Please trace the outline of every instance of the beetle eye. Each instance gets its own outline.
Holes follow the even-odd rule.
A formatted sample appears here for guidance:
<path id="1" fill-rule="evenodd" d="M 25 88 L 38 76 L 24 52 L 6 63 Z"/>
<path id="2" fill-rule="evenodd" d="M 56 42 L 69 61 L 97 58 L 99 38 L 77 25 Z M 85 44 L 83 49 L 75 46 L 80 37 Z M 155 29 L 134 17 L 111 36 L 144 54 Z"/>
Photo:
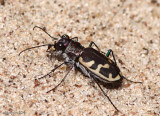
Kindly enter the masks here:
<path id="1" fill-rule="evenodd" d="M 58 43 L 58 47 L 63 47 L 63 43 Z"/>
<path id="2" fill-rule="evenodd" d="M 62 37 L 60 38 L 65 39 L 69 39 L 69 36 L 67 35 L 62 35 Z"/>
<path id="3" fill-rule="evenodd" d="M 59 42 L 55 44 L 56 51 L 57 50 L 64 50 L 65 48 L 64 44 L 61 42 Z"/>
<path id="4" fill-rule="evenodd" d="M 60 43 L 57 43 L 58 46 L 62 46 L 62 43 L 58 42 Z"/>

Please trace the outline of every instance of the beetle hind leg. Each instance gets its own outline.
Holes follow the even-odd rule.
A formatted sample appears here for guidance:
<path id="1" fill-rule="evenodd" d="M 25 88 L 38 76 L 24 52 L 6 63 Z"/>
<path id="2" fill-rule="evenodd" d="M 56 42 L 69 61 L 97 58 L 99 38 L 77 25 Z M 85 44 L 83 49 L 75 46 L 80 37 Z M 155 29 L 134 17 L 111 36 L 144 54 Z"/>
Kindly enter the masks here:
<path id="1" fill-rule="evenodd" d="M 112 54 L 113 58 L 114 61 L 116 65 L 117 65 L 113 51 L 112 51 L 110 48 L 106 54 L 107 57 L 109 57 L 110 53 Z M 126 79 L 128 81 L 135 83 L 141 83 L 143 82 L 138 82 L 130 80 L 125 77 L 121 74 L 119 74 L 120 77 Z"/>
<path id="2" fill-rule="evenodd" d="M 111 53 L 115 64 L 117 65 L 114 54 L 112 49 L 109 49 L 107 53 L 106 52 L 106 57 L 109 57 L 110 53 Z"/>
<path id="3" fill-rule="evenodd" d="M 142 82 L 134 81 L 131 80 L 125 77 L 120 74 L 121 77 L 130 82 L 135 83 L 141 83 L 142 85 Z"/>
<path id="4" fill-rule="evenodd" d="M 97 80 L 98 79 L 93 78 L 94 82 L 97 84 L 104 96 L 106 96 L 109 101 L 115 109 L 119 112 L 118 108 L 115 106 L 109 97 L 104 91 Z"/>

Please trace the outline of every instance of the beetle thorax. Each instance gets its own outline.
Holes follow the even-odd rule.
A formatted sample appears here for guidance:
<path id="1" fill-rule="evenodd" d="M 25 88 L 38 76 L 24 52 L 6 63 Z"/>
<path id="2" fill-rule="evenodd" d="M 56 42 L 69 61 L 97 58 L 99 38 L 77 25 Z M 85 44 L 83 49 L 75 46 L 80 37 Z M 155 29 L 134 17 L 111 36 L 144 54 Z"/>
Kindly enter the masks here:
<path id="1" fill-rule="evenodd" d="M 63 58 L 64 58 L 66 62 L 70 62 L 74 64 L 76 60 L 76 58 L 80 56 L 82 54 L 84 47 L 79 44 L 81 43 L 77 42 L 76 42 L 72 40 L 71 41 L 67 47 L 66 48 L 63 54 Z"/>

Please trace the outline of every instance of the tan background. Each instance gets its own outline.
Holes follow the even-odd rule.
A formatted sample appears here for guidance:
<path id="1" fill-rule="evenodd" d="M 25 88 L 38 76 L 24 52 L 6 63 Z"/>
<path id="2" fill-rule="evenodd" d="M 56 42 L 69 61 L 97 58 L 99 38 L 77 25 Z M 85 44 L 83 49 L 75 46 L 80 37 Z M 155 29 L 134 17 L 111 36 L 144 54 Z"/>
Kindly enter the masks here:
<path id="1" fill-rule="evenodd" d="M 94 41 L 99 46 L 101 50 L 105 52 L 109 49 L 113 50 L 119 66 L 124 76 L 135 81 L 142 81 L 144 85 L 124 81 L 123 87 L 116 90 L 109 90 L 105 88 L 104 89 L 110 97 L 112 101 L 122 113 L 118 113 L 117 115 L 126 116 L 131 115 L 142 116 L 157 116 L 160 112 L 160 1 L 152 0 L 79 0 L 4 0 L 6 1 L 1 0 L 0 11 L 0 115 L 12 114 L 17 115 L 43 115 L 66 116 L 70 115 L 77 116 L 100 116 L 115 115 L 115 110 L 108 100 L 101 93 L 96 85 L 90 83 L 90 79 L 86 78 L 79 72 L 72 71 L 69 75 L 64 84 L 59 87 L 54 93 L 52 92 L 47 94 L 46 92 L 55 86 L 62 79 L 66 72 L 65 66 L 57 70 L 53 76 L 38 80 L 35 79 L 44 75 L 54 68 L 54 64 L 57 65 L 62 62 L 55 60 L 51 61 L 47 56 L 46 47 L 31 50 L 24 53 L 20 56 L 17 56 L 19 52 L 26 48 L 47 43 L 53 42 L 51 38 L 41 31 L 37 29 L 33 31 L 33 27 L 36 25 L 43 27 L 53 36 L 58 37 L 58 34 L 67 34 L 73 37 L 78 35 L 80 44 L 81 42 L 86 48 L 90 41 Z"/>

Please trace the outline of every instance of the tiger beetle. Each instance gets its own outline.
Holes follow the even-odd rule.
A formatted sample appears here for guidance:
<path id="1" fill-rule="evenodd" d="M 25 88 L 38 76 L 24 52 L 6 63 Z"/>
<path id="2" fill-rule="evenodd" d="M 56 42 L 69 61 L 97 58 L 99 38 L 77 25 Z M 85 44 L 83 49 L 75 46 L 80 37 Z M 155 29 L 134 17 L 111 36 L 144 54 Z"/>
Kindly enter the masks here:
<path id="1" fill-rule="evenodd" d="M 128 81 L 136 83 L 143 83 L 141 82 L 135 82 L 128 79 L 122 75 L 118 66 L 117 65 L 113 52 L 110 48 L 106 54 L 103 53 L 105 52 L 100 51 L 99 47 L 93 42 L 91 42 L 87 48 L 83 47 L 78 41 L 78 37 L 75 37 L 71 38 L 67 35 L 64 35 L 60 36 L 60 39 L 53 37 L 41 27 L 36 26 L 32 29 L 38 28 L 45 32 L 47 35 L 55 40 L 58 40 L 53 44 L 46 44 L 28 48 L 20 52 L 19 55 L 23 52 L 34 48 L 38 48 L 44 46 L 48 46 L 48 48 L 45 52 L 49 52 L 51 56 L 61 57 L 62 58 L 64 62 L 59 65 L 53 69 L 47 74 L 39 78 L 40 79 L 44 78 L 44 77 L 48 76 L 61 66 L 65 64 L 69 66 L 69 70 L 60 82 L 59 84 L 58 84 L 52 89 L 47 92 L 48 93 L 55 90 L 56 88 L 60 86 L 62 82 L 64 82 L 66 78 L 69 73 L 74 67 L 79 70 L 86 76 L 90 78 L 97 84 L 101 91 L 108 99 L 113 106 L 117 111 L 119 111 L 115 105 L 113 103 L 109 97 L 104 91 L 101 86 L 101 83 L 106 84 L 110 84 L 115 85 L 122 82 L 122 79 L 126 79 Z M 112 61 L 109 57 L 111 53 L 112 55 L 113 59 Z M 94 45 L 97 49 L 97 50 L 91 47 Z"/>

